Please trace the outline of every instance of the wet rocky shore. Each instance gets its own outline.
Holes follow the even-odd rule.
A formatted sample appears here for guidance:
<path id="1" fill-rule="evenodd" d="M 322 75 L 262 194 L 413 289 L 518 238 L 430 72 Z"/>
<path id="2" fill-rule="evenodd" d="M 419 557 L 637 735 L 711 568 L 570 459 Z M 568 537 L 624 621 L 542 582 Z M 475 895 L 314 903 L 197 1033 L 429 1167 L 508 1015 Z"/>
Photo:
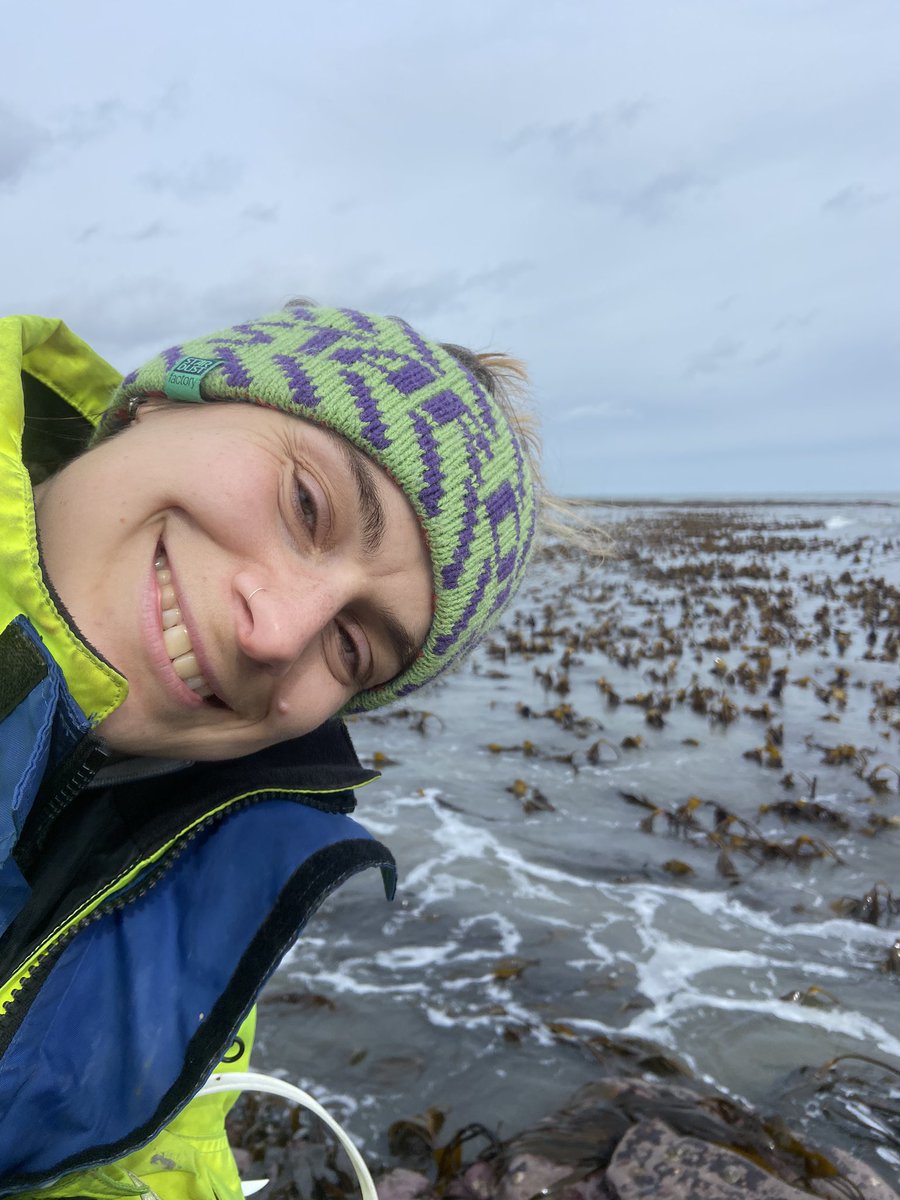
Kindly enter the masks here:
<path id="1" fill-rule="evenodd" d="M 438 1109 L 394 1124 L 389 1131 L 390 1162 L 373 1166 L 379 1200 L 530 1200 L 534 1197 L 571 1200 L 798 1200 L 812 1195 L 827 1200 L 898 1200 L 899 1195 L 874 1168 L 845 1150 L 819 1147 L 799 1137 L 780 1117 L 765 1117 L 684 1075 L 675 1064 L 658 1062 L 666 1078 L 649 1073 L 604 1075 L 582 1089 L 562 1108 L 532 1127 L 504 1140 L 483 1125 L 470 1125 L 449 1134 Z M 270 1200 L 342 1200 L 358 1194 L 357 1183 L 346 1160 L 315 1119 L 266 1100 L 244 1095 L 230 1117 L 230 1136 L 243 1178 L 267 1178 Z M 827 1072 L 805 1082 L 807 1092 L 835 1092 Z M 885 1115 L 896 1120 L 896 1107 L 888 1105 Z"/>
<path id="2" fill-rule="evenodd" d="M 466 1121 L 466 1100 L 433 1087 L 428 1102 L 397 1107 L 402 1084 L 380 1099 L 376 1034 L 346 1027 L 354 991 L 328 990 L 311 965 L 274 988 L 261 1020 L 278 1013 L 281 1050 L 271 1041 L 263 1069 L 280 1066 L 293 1021 L 310 1054 L 343 1038 L 339 1093 L 368 1095 L 366 1147 L 382 1200 L 526 1200 L 538 1194 L 564 1200 L 845 1197 L 860 1200 L 898 1200 L 900 1184 L 900 1074 L 896 1054 L 880 1050 L 900 1028 L 889 1016 L 900 996 L 900 882 L 894 866 L 900 839 L 900 516 L 881 531 L 809 505 L 775 512 L 762 505 L 651 505 L 621 511 L 613 524 L 614 557 L 597 566 L 564 546 L 547 548 L 520 603 L 459 678 L 423 698 L 421 708 L 399 708 L 355 721 L 353 739 L 406 804 L 426 760 L 437 788 L 428 819 L 459 819 L 461 829 L 519 836 L 516 852 L 535 845 L 547 880 L 566 862 L 609 899 L 619 887 L 631 894 L 721 896 L 722 913 L 774 912 L 772 929 L 732 959 L 746 972 L 704 984 L 714 1000 L 706 1042 L 674 990 L 671 1011 L 693 1040 L 661 1044 L 627 1035 L 631 1014 L 653 1015 L 653 950 L 642 975 L 628 971 L 629 943 L 586 978 L 585 951 L 565 949 L 541 986 L 539 956 L 563 945 L 563 909 L 550 932 L 496 958 L 466 1005 L 458 971 L 434 972 L 419 1006 L 437 1014 L 433 1043 L 453 1046 L 454 1030 L 484 1029 L 485 1072 L 510 1071 L 529 1094 L 544 1084 L 524 1052 L 535 1045 L 579 1058 L 583 1066 L 567 1098 L 556 1091 L 539 1117 L 506 1111 Z M 357 1193 L 347 1162 L 318 1123 L 275 1102 L 247 1096 L 235 1108 L 229 1129 L 245 1178 L 270 1178 L 269 1197 L 339 1198 Z M 409 912 L 391 926 L 412 962 L 421 938 L 447 937 L 457 896 L 420 901 L 413 886 Z M 721 1048 L 712 1061 L 727 1064 L 748 1045 L 771 1045 L 768 1091 L 728 1078 L 727 1088 L 698 1052 L 710 1043 Z M 354 943 L 361 998 L 379 990 L 378 1007 L 418 1003 L 406 982 L 392 998 L 387 974 L 370 976 Z M 791 983 L 785 962 L 765 959 L 793 923 L 801 927 L 809 962 Z M 485 733 L 472 742 L 458 790 L 442 775 L 464 728 L 460 709 Z M 783 1042 L 728 1040 L 743 1012 L 767 1022 Z M 606 942 L 621 927 L 586 911 L 594 943 Z M 826 955 L 814 956 L 818 928 L 833 930 Z M 817 1037 L 790 1043 L 808 1015 Z M 740 927 L 732 915 L 722 933 L 740 946 Z M 599 852 L 584 839 L 603 821 Z M 872 935 L 856 943 L 845 932 L 858 926 Z M 583 911 L 588 884 L 572 892 Z M 861 1002 L 867 988 L 878 1001 L 869 1010 Z M 696 934 L 703 950 L 716 931 Z"/>

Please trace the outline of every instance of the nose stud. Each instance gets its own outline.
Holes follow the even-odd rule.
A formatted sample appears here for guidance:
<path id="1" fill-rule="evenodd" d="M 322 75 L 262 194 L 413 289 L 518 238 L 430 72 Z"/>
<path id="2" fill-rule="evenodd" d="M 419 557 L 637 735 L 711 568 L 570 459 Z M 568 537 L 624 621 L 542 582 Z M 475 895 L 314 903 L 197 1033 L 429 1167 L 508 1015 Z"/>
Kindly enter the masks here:
<path id="1" fill-rule="evenodd" d="M 260 591 L 265 590 L 264 587 L 261 586 L 254 589 L 247 597 L 248 604 L 256 594 Z"/>

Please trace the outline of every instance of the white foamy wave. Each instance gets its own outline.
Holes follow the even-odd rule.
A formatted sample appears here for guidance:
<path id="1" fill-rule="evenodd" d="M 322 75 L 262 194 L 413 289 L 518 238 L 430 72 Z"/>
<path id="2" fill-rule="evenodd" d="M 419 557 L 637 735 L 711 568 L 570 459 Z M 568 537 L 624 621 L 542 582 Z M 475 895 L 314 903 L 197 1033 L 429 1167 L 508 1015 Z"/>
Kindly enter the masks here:
<path id="1" fill-rule="evenodd" d="M 301 1078 L 296 1085 L 311 1095 L 334 1117 L 342 1124 L 346 1124 L 360 1108 L 360 1103 L 356 1097 L 345 1093 L 331 1092 L 321 1086 L 321 1081 Z"/>
<path id="2" fill-rule="evenodd" d="M 289 973 L 288 979 L 304 987 L 312 993 L 331 990 L 336 994 L 370 995 L 375 994 L 402 994 L 427 995 L 429 988 L 425 981 L 403 983 L 389 978 L 367 980 L 362 976 L 370 964 L 365 960 L 347 960 L 339 970 L 316 969 L 311 973 L 296 970 Z"/>
<path id="3" fill-rule="evenodd" d="M 855 1011 L 805 1006 L 775 999 L 762 1001 L 719 995 L 686 992 L 657 1008 L 639 1013 L 624 1031 L 632 1035 L 666 1041 L 670 1046 L 677 1043 L 678 1016 L 685 1011 L 695 1016 L 698 1010 L 765 1015 L 779 1022 L 803 1026 L 805 1030 L 815 1028 L 833 1035 L 840 1035 L 864 1045 L 875 1046 L 880 1052 L 900 1059 L 900 1040 L 879 1022 Z"/>
<path id="4" fill-rule="evenodd" d="M 515 923 L 505 916 L 497 912 L 490 912 L 463 919 L 460 923 L 460 932 L 464 935 L 470 932 L 479 925 L 484 924 L 493 925 L 498 937 L 498 949 L 500 953 L 507 956 L 515 954 L 521 946 L 521 934 Z M 459 954 L 458 961 L 465 960 L 469 955 Z"/>
<path id="5" fill-rule="evenodd" d="M 471 891 L 490 897 L 492 890 L 483 883 L 468 879 L 461 873 L 455 873 L 451 870 L 439 870 L 438 866 L 446 865 L 439 860 L 432 859 L 424 862 L 411 873 L 405 882 L 404 893 L 415 890 L 419 904 L 426 907 L 439 905 L 465 892 Z"/>
<path id="6" fill-rule="evenodd" d="M 403 893 L 415 893 L 421 902 L 436 904 L 455 896 L 462 890 L 477 888 L 491 894 L 499 888 L 504 894 L 566 908 L 573 902 L 566 896 L 573 889 L 593 888 L 593 881 L 568 871 L 531 861 L 480 821 L 440 803 L 439 793 L 426 789 L 421 796 L 403 801 L 428 810 L 433 822 L 427 842 L 428 851 L 436 849 L 404 872 Z M 367 820 L 369 827 L 381 836 L 378 823 Z"/>
<path id="7" fill-rule="evenodd" d="M 688 907 L 709 923 L 710 934 L 719 945 L 724 935 L 730 934 L 746 945 L 748 933 L 760 934 L 768 951 L 776 951 L 780 946 L 787 957 L 796 956 L 796 939 L 807 937 L 822 947 L 840 946 L 842 960 L 848 944 L 867 950 L 874 944 L 888 949 L 895 937 L 889 930 L 882 930 L 865 923 L 837 917 L 814 920 L 781 921 L 762 909 L 753 907 L 733 896 L 724 896 L 718 891 L 644 883 L 632 885 L 597 885 L 606 895 L 612 911 L 623 908 L 639 918 L 637 928 L 654 930 L 654 917 L 658 910 L 668 914 L 680 907 Z M 608 911 L 603 925 L 609 925 L 614 919 Z"/>
<path id="8" fill-rule="evenodd" d="M 523 895 L 532 895 L 542 899 L 550 899 L 555 903 L 569 906 L 572 902 L 557 892 L 544 887 L 545 882 L 584 889 L 597 887 L 595 881 L 555 868 L 548 867 L 526 859 L 509 845 L 498 847 L 497 859 L 507 867 L 514 882 L 521 887 Z"/>
<path id="9" fill-rule="evenodd" d="M 373 960 L 378 968 L 389 971 L 417 971 L 431 966 L 444 964 L 452 953 L 452 947 L 448 945 L 436 946 L 420 946 L 402 947 L 391 950 L 379 951 L 375 954 Z"/>

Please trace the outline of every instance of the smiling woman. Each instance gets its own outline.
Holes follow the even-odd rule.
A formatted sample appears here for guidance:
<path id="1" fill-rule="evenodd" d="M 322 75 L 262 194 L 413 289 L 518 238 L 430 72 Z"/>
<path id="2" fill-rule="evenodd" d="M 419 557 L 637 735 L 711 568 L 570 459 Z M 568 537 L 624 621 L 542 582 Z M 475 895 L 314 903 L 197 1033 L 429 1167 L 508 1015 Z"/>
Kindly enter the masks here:
<path id="1" fill-rule="evenodd" d="M 169 349 L 123 380 L 58 322 L 27 317 L 0 323 L 0 748 L 0 1195 L 58 1180 L 53 1195 L 99 1196 L 104 1190 L 238 1198 L 241 1187 L 222 1132 L 223 1106 L 211 1095 L 190 1099 L 233 1044 L 232 1069 L 247 1064 L 256 993 L 323 897 L 349 874 L 378 865 L 391 893 L 394 861 L 351 817 L 354 787 L 367 781 L 337 714 L 386 704 L 428 683 L 466 653 L 498 616 L 522 580 L 536 525 L 536 477 L 531 446 L 502 390 L 502 375 L 517 364 L 427 341 L 400 320 L 295 302 L 281 311 Z"/>
<path id="2" fill-rule="evenodd" d="M 431 622 L 431 569 L 420 525 L 405 495 L 383 470 L 329 431 L 276 410 L 244 404 L 141 406 L 127 435 L 105 441 L 36 489 L 37 517 L 45 568 L 78 628 L 128 680 L 129 696 L 102 724 L 105 743 L 116 752 L 209 759 L 238 757 L 313 730 L 365 689 L 380 687 L 399 674 L 422 645 Z M 88 523 L 81 518 L 85 507 L 99 515 Z"/>

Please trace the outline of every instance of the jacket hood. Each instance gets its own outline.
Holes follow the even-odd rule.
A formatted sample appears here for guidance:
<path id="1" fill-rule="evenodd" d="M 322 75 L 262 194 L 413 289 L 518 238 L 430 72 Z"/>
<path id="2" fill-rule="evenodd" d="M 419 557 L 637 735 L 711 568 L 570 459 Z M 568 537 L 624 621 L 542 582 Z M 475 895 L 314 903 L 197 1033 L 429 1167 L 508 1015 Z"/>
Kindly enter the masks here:
<path id="1" fill-rule="evenodd" d="M 121 704 L 127 694 L 127 682 L 77 635 L 41 572 L 31 481 L 22 456 L 43 465 L 48 474 L 81 450 L 119 381 L 120 375 L 58 320 L 25 316 L 0 319 L 0 525 L 4 533 L 0 550 L 0 629 L 25 612 L 65 676 L 75 701 L 92 722 L 99 722 Z"/>

